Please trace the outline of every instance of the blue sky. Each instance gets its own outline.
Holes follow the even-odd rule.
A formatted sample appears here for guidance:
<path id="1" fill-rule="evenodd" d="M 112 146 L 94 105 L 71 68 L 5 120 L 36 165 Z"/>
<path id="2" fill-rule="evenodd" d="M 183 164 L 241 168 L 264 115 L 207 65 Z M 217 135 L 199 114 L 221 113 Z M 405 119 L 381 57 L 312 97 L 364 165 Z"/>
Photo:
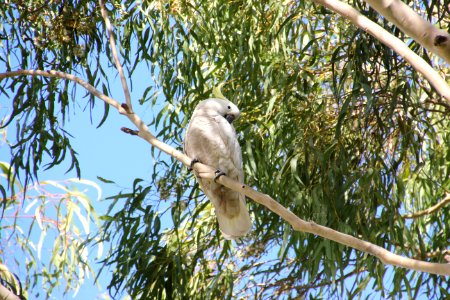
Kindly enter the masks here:
<path id="1" fill-rule="evenodd" d="M 135 178 L 141 178 L 145 180 L 150 177 L 153 169 L 153 162 L 150 151 L 150 145 L 140 138 L 123 133 L 120 128 L 124 126 L 134 128 L 128 119 L 120 114 L 114 109 L 110 109 L 108 118 L 100 128 L 96 128 L 103 115 L 104 106 L 101 100 L 96 99 L 96 105 L 91 114 L 89 108 L 85 108 L 87 100 L 80 97 L 85 94 L 81 88 L 77 88 L 77 95 L 70 113 L 65 129 L 74 137 L 71 139 L 73 148 L 77 151 L 81 170 L 81 178 L 95 182 L 102 188 L 102 198 L 117 194 L 119 191 L 130 188 Z M 105 290 L 109 277 L 105 272 L 100 279 L 101 288 L 95 285 L 92 280 L 87 280 L 74 299 L 104 299 L 101 295 Z M 39 180 L 65 180 L 76 176 L 74 170 L 66 174 L 69 164 L 65 161 L 62 165 L 39 173 Z M 131 94 L 135 104 L 135 110 L 145 122 L 150 123 L 154 114 L 147 108 L 139 106 L 137 102 L 146 87 L 135 82 Z M 113 89 L 111 96 L 122 103 L 123 92 L 115 69 L 110 69 L 109 83 Z M 96 211 L 100 215 L 106 213 L 109 202 L 96 199 L 98 195 L 92 187 L 88 193 Z M 11 100 L 0 94 L 0 118 L 4 117 L 9 111 Z M 0 161 L 9 162 L 10 158 L 9 147 L 4 143 L 0 143 Z M 143 69 L 134 74 L 133 78 L 150 78 Z M 14 142 L 15 134 L 13 125 L 8 130 L 8 139 Z M 105 184 L 98 180 L 97 176 L 113 181 L 117 184 Z M 57 292 L 52 294 L 57 299 L 62 299 L 61 294 Z M 63 299 L 73 299 L 70 294 Z M 12 251 L 16 255 L 20 255 L 20 251 Z M 43 300 L 45 294 L 40 293 Z M 20 256 L 15 258 L 20 260 Z M 94 267 L 98 270 L 98 265 Z"/>

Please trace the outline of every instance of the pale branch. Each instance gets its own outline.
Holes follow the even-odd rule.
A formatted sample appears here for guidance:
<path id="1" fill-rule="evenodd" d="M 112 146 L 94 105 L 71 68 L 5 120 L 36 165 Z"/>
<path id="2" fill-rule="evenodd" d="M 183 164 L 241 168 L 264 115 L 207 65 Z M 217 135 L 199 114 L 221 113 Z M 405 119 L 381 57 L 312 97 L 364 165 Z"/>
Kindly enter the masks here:
<path id="1" fill-rule="evenodd" d="M 10 272 L 6 266 L 4 264 L 0 263 L 0 299 L 3 300 L 20 300 L 20 297 L 15 293 L 19 293 L 20 296 L 21 294 L 22 288 L 20 283 L 14 274 Z M 11 288 L 7 288 L 8 285 Z"/>
<path id="2" fill-rule="evenodd" d="M 221 184 L 248 197 L 258 203 L 266 207 L 289 223 L 295 230 L 314 234 L 322 237 L 370 254 L 378 258 L 383 263 L 415 270 L 435 274 L 450 276 L 450 264 L 431 263 L 407 258 L 393 253 L 379 246 L 315 223 L 302 220 L 268 195 L 261 193 L 242 183 L 236 181 L 226 176 L 221 176 L 216 180 Z M 72 75 L 56 71 L 24 70 L 12 72 L 0 73 L 0 79 L 10 77 L 21 75 L 30 75 L 34 76 L 39 75 L 50 77 L 54 76 L 71 80 L 87 88 L 87 90 L 102 100 L 116 108 L 119 112 L 127 116 L 132 123 L 140 130 L 136 134 L 145 140 L 155 147 L 171 156 L 184 164 L 185 166 L 190 167 L 192 159 L 169 145 L 157 139 L 149 130 L 145 123 L 141 120 L 137 114 L 127 114 L 124 108 L 115 100 L 102 94 L 84 81 Z M 193 167 L 201 178 L 215 179 L 215 169 L 201 163 L 196 163 Z"/>
<path id="3" fill-rule="evenodd" d="M 256 191 L 250 187 L 244 184 L 235 181 L 226 176 L 221 176 L 217 181 L 227 187 L 244 195 L 265 206 L 288 222 L 296 231 L 308 232 L 337 242 L 344 245 L 351 247 L 370 254 L 380 259 L 383 263 L 429 273 L 450 276 L 450 264 L 431 263 L 407 258 L 393 253 L 379 246 L 343 233 L 336 231 L 332 229 L 315 223 L 302 220 L 269 196 Z M 209 175 L 208 178 L 210 178 L 214 175 Z M 198 163 L 193 166 L 197 167 Z"/>
<path id="4" fill-rule="evenodd" d="M 405 3 L 399 0 L 363 0 L 366 2 L 389 21 L 398 27 L 403 32 L 412 38 L 424 47 L 442 58 L 448 63 L 450 63 L 450 34 L 445 31 L 434 26 L 423 18 Z"/>
<path id="5" fill-rule="evenodd" d="M 112 28 L 105 5 L 103 0 L 99 0 L 100 7 L 102 16 L 104 20 L 108 33 L 109 41 L 111 48 L 112 53 L 115 63 L 118 72 L 120 77 L 122 86 L 125 96 L 126 103 L 129 109 L 128 113 L 132 113 L 132 107 L 131 98 L 129 90 L 125 76 L 117 53 L 116 44 Z"/>
<path id="6" fill-rule="evenodd" d="M 15 294 L 11 291 L 1 284 L 0 285 L 0 299 L 3 300 L 20 300 L 20 297 Z"/>
<path id="7" fill-rule="evenodd" d="M 420 217 L 426 215 L 432 214 L 443 207 L 448 203 L 450 202 L 450 194 L 447 194 L 445 198 L 441 201 L 429 208 L 424 210 L 413 213 L 405 214 L 407 215 L 402 215 L 401 217 L 405 219 L 411 219 Z"/>
<path id="8" fill-rule="evenodd" d="M 401 56 L 414 68 L 426 78 L 431 85 L 435 88 L 437 92 L 449 102 L 450 102 L 450 87 L 444 79 L 422 58 L 411 50 L 407 45 L 380 26 L 363 15 L 358 11 L 349 5 L 337 0 L 311 0 L 314 2 L 322 5 L 337 13 L 350 21 L 360 28 L 373 36 L 381 42 L 396 52 Z"/>

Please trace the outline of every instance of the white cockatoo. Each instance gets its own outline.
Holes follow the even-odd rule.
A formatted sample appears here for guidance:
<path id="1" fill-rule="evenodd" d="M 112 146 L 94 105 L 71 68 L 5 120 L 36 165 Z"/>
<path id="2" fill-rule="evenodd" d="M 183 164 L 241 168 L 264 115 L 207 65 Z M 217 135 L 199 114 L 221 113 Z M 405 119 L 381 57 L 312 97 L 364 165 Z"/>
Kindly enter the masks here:
<path id="1" fill-rule="evenodd" d="M 227 100 L 216 98 L 212 98 L 200 102 L 195 108 L 185 135 L 184 146 L 184 150 L 187 155 L 193 159 L 193 164 L 197 161 L 210 166 L 224 173 L 231 178 L 243 183 L 242 156 L 241 151 L 232 122 L 239 117 L 240 113 L 238 107 L 231 102 Z M 244 196 L 223 186 L 211 179 L 201 178 L 195 173 L 201 188 L 205 194 L 211 201 L 214 206 L 220 229 L 226 239 L 233 239 L 244 236 L 250 229 L 252 224 L 246 205 Z"/>

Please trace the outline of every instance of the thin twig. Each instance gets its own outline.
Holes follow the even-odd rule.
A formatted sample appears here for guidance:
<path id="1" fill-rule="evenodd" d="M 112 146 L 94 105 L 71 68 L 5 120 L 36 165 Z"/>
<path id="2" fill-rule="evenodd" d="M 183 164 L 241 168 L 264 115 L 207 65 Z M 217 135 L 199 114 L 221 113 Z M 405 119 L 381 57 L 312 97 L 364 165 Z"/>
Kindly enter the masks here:
<path id="1" fill-rule="evenodd" d="M 414 259 L 420 259 L 423 257 L 427 258 L 428 259 L 444 256 L 450 254 L 450 250 L 446 249 L 448 250 L 438 250 L 430 252 L 422 253 L 420 253 L 414 256 Z"/>
<path id="2" fill-rule="evenodd" d="M 109 41 L 111 48 L 112 53 L 115 63 L 118 72 L 120 77 L 123 89 L 125 96 L 126 103 L 128 107 L 127 113 L 132 113 L 132 107 L 131 98 L 129 90 L 126 79 L 124 75 L 123 69 L 120 62 L 117 51 L 116 46 L 115 40 L 112 28 L 105 5 L 103 0 L 99 0 L 100 7 L 102 16 L 105 22 L 106 27 L 108 32 Z"/>
<path id="3" fill-rule="evenodd" d="M 402 215 L 402 218 L 407 219 L 411 219 L 420 217 L 426 215 L 432 214 L 450 202 L 450 193 L 449 195 L 448 193 L 444 199 L 433 206 L 427 209 L 417 212 L 404 215 Z"/>
<path id="4" fill-rule="evenodd" d="M 414 244 L 409 244 L 407 243 L 401 244 L 394 241 L 393 244 L 404 251 L 408 251 L 412 254 L 415 254 L 411 257 L 414 259 L 419 259 L 417 260 L 424 259 L 424 258 L 429 259 L 433 258 L 440 257 L 450 254 L 450 249 L 448 249 L 442 250 L 438 248 L 437 250 L 429 252 L 421 252 L 420 247 L 417 245 L 413 243 Z"/>
<path id="5" fill-rule="evenodd" d="M 318 283 L 316 283 L 320 280 L 320 276 L 318 276 L 308 284 L 302 285 L 293 285 L 298 277 L 292 276 L 278 280 L 273 283 L 264 284 L 266 283 L 261 284 L 262 289 L 265 290 L 273 288 L 279 287 L 278 292 L 290 291 L 290 290 L 294 289 L 307 292 L 306 291 L 332 285 L 343 281 L 347 278 L 366 271 L 365 267 L 356 268 L 348 273 L 343 275 L 336 279 L 328 280 L 324 280 Z M 286 285 L 286 281 L 290 281 L 290 283 Z"/>

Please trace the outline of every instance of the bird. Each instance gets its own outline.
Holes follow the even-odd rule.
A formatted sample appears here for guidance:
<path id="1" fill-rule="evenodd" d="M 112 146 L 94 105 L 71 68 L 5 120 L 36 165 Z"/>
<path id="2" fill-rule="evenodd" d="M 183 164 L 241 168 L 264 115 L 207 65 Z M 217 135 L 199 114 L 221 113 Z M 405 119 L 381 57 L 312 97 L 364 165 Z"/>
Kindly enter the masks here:
<path id="1" fill-rule="evenodd" d="M 237 106 L 228 100 L 217 98 L 210 98 L 200 102 L 193 111 L 184 139 L 184 153 L 192 159 L 191 168 L 197 161 L 212 167 L 217 170 L 215 179 L 201 178 L 195 171 L 194 173 L 203 192 L 212 203 L 216 214 L 220 229 L 225 239 L 232 240 L 245 236 L 251 230 L 252 222 L 245 201 L 245 196 L 226 187 L 216 182 L 216 178 L 224 174 L 237 181 L 242 183 L 244 179 L 243 173 L 241 149 L 232 122 L 240 117 L 240 112 Z"/>

